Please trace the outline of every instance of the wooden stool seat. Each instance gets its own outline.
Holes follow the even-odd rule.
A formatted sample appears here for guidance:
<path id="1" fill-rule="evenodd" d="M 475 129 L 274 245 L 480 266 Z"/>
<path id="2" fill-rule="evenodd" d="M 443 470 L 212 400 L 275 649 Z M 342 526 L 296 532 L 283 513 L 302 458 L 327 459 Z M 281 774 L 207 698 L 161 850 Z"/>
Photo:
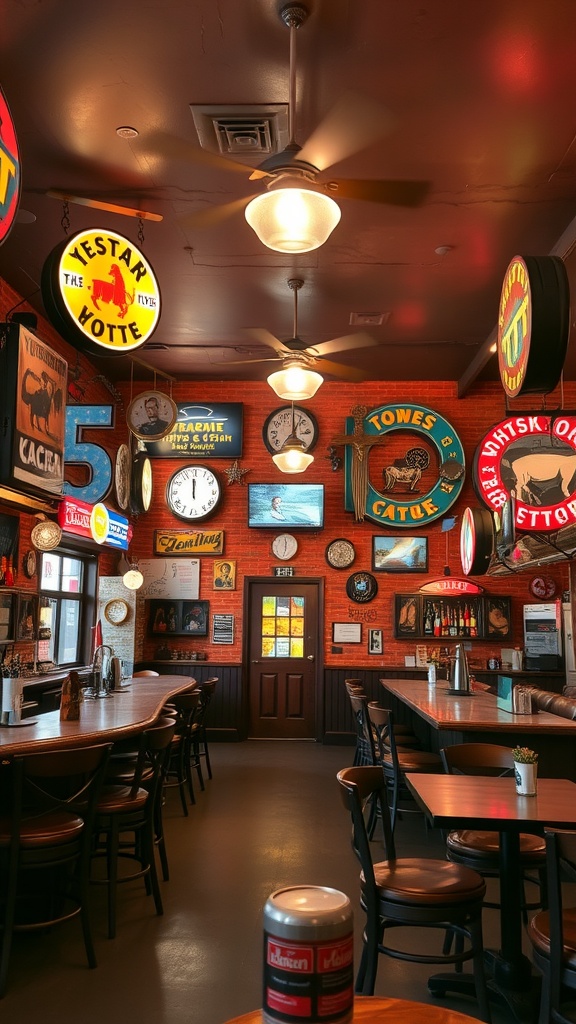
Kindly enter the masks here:
<path id="1" fill-rule="evenodd" d="M 463 900 L 482 900 L 485 892 L 485 883 L 478 873 L 443 860 L 419 858 L 403 858 L 393 863 L 384 862 L 374 863 L 374 874 L 380 898 L 411 906 L 436 907 L 459 903 Z"/>

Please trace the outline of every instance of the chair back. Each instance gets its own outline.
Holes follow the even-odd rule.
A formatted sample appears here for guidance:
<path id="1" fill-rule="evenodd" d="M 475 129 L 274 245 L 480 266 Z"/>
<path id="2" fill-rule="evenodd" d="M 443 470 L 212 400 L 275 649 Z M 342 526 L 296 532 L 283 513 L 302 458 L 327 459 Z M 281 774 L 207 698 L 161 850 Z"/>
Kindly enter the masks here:
<path id="1" fill-rule="evenodd" d="M 201 684 L 198 690 L 199 698 L 192 722 L 193 727 L 196 731 L 203 727 L 208 707 L 213 697 L 216 686 L 219 680 L 218 677 L 214 677 Z"/>
<path id="2" fill-rule="evenodd" d="M 550 973 L 550 1021 L 563 1022 L 574 1019 L 562 1015 L 560 1010 L 563 998 L 563 986 L 576 990 L 576 966 L 574 968 L 573 943 L 564 944 L 564 902 L 568 892 L 564 893 L 563 882 L 576 880 L 576 831 L 571 831 L 546 828 L 544 832 L 546 844 L 549 910 L 550 955 L 547 967 Z M 572 965 L 568 964 L 568 955 L 572 961 Z M 573 906 L 573 898 L 569 903 Z"/>
<path id="3" fill-rule="evenodd" d="M 513 776 L 514 770 L 512 748 L 490 743 L 462 743 L 443 748 L 440 751 L 445 772 L 449 774 L 477 775 L 498 777 Z"/>
<path id="4" fill-rule="evenodd" d="M 392 769 L 395 774 L 400 771 L 394 728 L 394 716 L 391 710 L 382 708 L 375 701 L 367 704 L 367 712 L 373 739 L 373 744 L 376 760 L 384 769 Z"/>
<path id="5" fill-rule="evenodd" d="M 349 693 L 349 698 L 356 729 L 356 753 L 355 764 L 373 765 L 376 763 L 375 758 L 374 742 L 368 719 L 368 713 L 367 709 L 369 700 L 368 696 Z"/>
<path id="6" fill-rule="evenodd" d="M 396 859 L 395 846 L 387 797 L 386 783 L 381 769 L 377 766 L 357 766 L 341 770 L 336 774 L 343 804 L 350 814 L 352 821 L 352 847 L 360 862 L 366 885 L 376 894 L 376 885 L 366 817 L 368 807 L 375 806 L 382 823 L 383 841 L 385 858 L 389 863 Z"/>
<path id="7" fill-rule="evenodd" d="M 345 687 L 349 695 L 360 695 L 365 694 L 364 684 L 362 680 L 358 678 L 346 678 L 344 682 Z"/>

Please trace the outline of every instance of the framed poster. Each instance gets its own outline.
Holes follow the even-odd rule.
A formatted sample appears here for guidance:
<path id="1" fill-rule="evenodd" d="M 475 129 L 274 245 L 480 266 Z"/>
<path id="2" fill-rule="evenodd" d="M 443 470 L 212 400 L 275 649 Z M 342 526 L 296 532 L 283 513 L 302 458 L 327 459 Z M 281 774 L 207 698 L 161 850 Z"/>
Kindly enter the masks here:
<path id="1" fill-rule="evenodd" d="M 213 564 L 213 590 L 236 590 L 236 561 L 228 559 L 226 560 L 215 560 Z"/>
<path id="2" fill-rule="evenodd" d="M 496 637 L 507 638 L 511 635 L 511 601 L 509 597 L 486 597 L 486 604 L 487 624 L 486 632 L 489 638 L 494 638 Z"/>
<path id="3" fill-rule="evenodd" d="M 381 655 L 383 652 L 383 630 L 380 628 L 369 628 L 368 654 L 373 655 Z"/>
<path id="4" fill-rule="evenodd" d="M 414 595 L 395 595 L 395 612 L 394 625 L 396 637 L 417 636 L 421 635 L 419 608 L 419 598 Z"/>
<path id="5" fill-rule="evenodd" d="M 373 535 L 372 570 L 377 571 L 394 573 L 417 572 L 426 572 L 428 568 L 428 541 L 426 536 L 418 536 L 400 537 L 396 535 Z"/>
<path id="6" fill-rule="evenodd" d="M 234 614 L 221 614 L 215 613 L 212 618 L 212 633 L 211 642 L 215 644 L 232 644 L 234 641 Z"/>
<path id="7" fill-rule="evenodd" d="M 149 601 L 148 625 L 150 635 L 166 637 L 171 636 L 203 636 L 208 635 L 208 623 L 209 601 L 153 599 Z"/>
<path id="8" fill-rule="evenodd" d="M 361 643 L 362 633 L 362 624 L 355 622 L 334 622 L 332 625 L 332 639 L 334 643 Z"/>

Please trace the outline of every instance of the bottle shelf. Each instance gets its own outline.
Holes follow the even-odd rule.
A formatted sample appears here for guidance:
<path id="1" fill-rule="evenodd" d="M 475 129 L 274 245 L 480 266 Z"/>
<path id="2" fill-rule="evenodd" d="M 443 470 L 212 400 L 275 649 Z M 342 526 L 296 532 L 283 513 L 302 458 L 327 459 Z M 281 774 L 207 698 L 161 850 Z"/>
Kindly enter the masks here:
<path id="1" fill-rule="evenodd" d="M 400 639 L 422 639 L 431 642 L 440 642 L 464 640 L 509 639 L 511 635 L 511 599 L 507 597 L 498 597 L 467 595 L 452 597 L 417 594 L 395 595 L 395 638 Z"/>

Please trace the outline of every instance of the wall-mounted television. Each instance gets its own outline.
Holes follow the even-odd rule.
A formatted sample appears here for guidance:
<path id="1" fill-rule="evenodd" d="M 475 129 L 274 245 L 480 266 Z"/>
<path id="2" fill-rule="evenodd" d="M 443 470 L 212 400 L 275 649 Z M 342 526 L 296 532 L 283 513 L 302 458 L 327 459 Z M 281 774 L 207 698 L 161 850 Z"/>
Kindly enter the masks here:
<path id="1" fill-rule="evenodd" d="M 287 528 L 300 528 L 317 529 L 324 526 L 324 484 L 304 484 L 266 483 L 264 484 L 248 484 L 248 526 L 279 529 Z"/>

